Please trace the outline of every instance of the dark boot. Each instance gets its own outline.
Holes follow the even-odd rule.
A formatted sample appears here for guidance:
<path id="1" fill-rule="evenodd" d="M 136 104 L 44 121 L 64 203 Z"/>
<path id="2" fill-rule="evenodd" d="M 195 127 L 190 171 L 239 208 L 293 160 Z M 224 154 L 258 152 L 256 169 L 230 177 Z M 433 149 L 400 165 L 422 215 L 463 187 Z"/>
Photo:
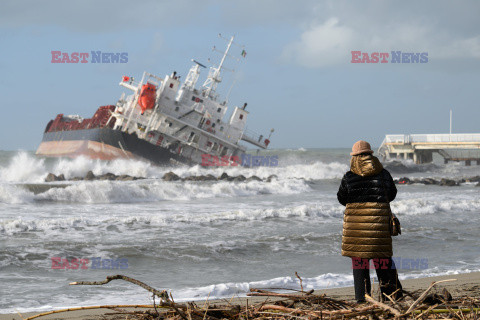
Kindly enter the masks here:
<path id="1" fill-rule="evenodd" d="M 376 267 L 376 271 L 382 295 L 382 302 L 385 298 L 383 294 L 391 296 L 395 291 L 396 293 L 391 297 L 396 300 L 403 296 L 402 287 L 400 283 L 395 265 L 391 258 L 382 258 L 377 268 Z"/>
<path id="2" fill-rule="evenodd" d="M 371 285 L 369 272 L 369 268 L 364 268 L 364 266 L 368 266 L 369 259 L 353 258 L 352 259 L 353 272 L 354 282 L 355 298 L 358 303 L 365 302 L 365 293 L 371 295 Z M 353 259 L 357 259 L 356 263 L 353 262 Z M 358 263 L 360 260 L 360 264 Z M 365 262 L 366 259 L 366 264 Z"/>

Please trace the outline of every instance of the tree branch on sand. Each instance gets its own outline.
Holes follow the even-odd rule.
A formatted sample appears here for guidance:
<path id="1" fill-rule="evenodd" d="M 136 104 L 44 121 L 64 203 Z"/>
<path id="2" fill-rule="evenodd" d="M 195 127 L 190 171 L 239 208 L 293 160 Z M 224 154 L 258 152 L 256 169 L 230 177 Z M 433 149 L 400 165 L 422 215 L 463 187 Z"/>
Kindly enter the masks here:
<path id="1" fill-rule="evenodd" d="M 296 274 L 301 284 L 301 290 L 293 293 L 287 293 L 289 289 L 269 289 L 273 290 L 281 290 L 276 292 L 252 288 L 246 296 L 265 297 L 264 301 L 257 300 L 257 304 L 247 300 L 246 304 L 236 304 L 220 305 L 221 301 L 207 301 L 203 307 L 197 306 L 194 302 L 184 303 L 175 303 L 171 294 L 164 290 L 158 290 L 140 281 L 124 275 L 116 275 L 108 276 L 104 281 L 80 281 L 69 283 L 73 285 L 104 285 L 114 280 L 123 280 L 139 286 L 152 293 L 154 301 L 153 306 L 126 305 L 86 307 L 73 308 L 48 312 L 27 318 L 32 319 L 49 314 L 71 311 L 107 308 L 116 312 L 103 314 L 103 319 L 117 319 L 122 315 L 128 315 L 128 319 L 152 320 L 156 319 L 165 320 L 308 320 L 343 319 L 438 319 L 444 315 L 450 318 L 461 319 L 479 319 L 480 301 L 478 297 L 459 298 L 453 301 L 450 294 L 444 289 L 449 297 L 444 299 L 438 295 L 429 293 L 435 285 L 448 281 L 455 281 L 451 279 L 434 282 L 422 293 L 418 296 L 419 292 L 406 294 L 403 299 L 395 300 L 390 295 L 385 303 L 378 301 L 366 294 L 366 304 L 359 304 L 339 299 L 330 298 L 325 295 L 311 290 L 307 292 L 303 291 L 303 284 L 300 277 Z M 155 296 L 160 298 L 159 304 L 155 304 Z M 139 306 L 148 310 L 138 310 Z"/>
<path id="2" fill-rule="evenodd" d="M 107 276 L 106 280 L 102 281 L 95 281 L 91 282 L 85 281 L 73 282 L 69 285 L 103 285 L 108 283 L 113 280 L 122 280 L 130 282 L 139 286 L 143 288 L 152 293 L 161 299 L 161 306 L 169 306 L 173 308 L 184 320 L 189 320 L 184 312 L 178 308 L 174 301 L 169 296 L 166 290 L 160 291 L 138 280 L 122 275 L 115 275 L 111 276 Z"/>

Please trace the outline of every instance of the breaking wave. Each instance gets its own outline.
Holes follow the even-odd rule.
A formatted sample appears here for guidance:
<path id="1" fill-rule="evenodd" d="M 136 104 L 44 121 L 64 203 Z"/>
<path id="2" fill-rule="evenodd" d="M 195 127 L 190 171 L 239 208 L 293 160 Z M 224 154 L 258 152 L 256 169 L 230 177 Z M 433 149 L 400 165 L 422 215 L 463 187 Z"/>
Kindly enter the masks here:
<path id="1" fill-rule="evenodd" d="M 246 168 L 242 167 L 222 167 L 208 168 L 198 165 L 190 167 L 168 167 L 156 166 L 140 160 L 119 159 L 111 161 L 94 160 L 83 157 L 72 159 L 40 159 L 27 152 L 20 152 L 11 158 L 10 162 L 0 166 L 0 181 L 5 182 L 28 183 L 39 183 L 43 182 L 48 173 L 63 174 L 68 179 L 85 176 L 88 171 L 92 171 L 96 175 L 111 173 L 118 175 L 126 174 L 139 177 L 159 179 L 167 172 L 172 171 L 181 177 L 211 174 L 219 177 L 224 171 L 231 175 L 257 176 L 264 179 L 272 174 L 277 175 L 279 179 L 301 179 L 312 180 L 340 178 L 348 169 L 348 165 L 337 162 L 326 163 L 318 161 L 311 161 L 307 163 L 290 163 L 286 166 Z"/>
<path id="2" fill-rule="evenodd" d="M 183 183 L 175 184 L 176 190 L 172 190 L 171 185 L 165 188 L 165 183 L 158 183 L 148 191 L 146 187 L 135 185 L 130 185 L 134 190 L 125 191 L 125 185 L 103 181 L 94 183 L 102 185 L 106 188 L 100 192 L 96 189 L 90 188 L 86 182 L 66 189 L 54 189 L 34 197 L 30 194 L 19 192 L 26 200 L 33 198 L 35 202 L 41 199 L 51 201 L 82 201 L 88 203 L 103 202 L 103 204 L 95 204 L 97 210 L 102 211 L 104 206 L 111 206 L 114 201 L 116 216 L 103 215 L 99 216 L 85 209 L 74 215 L 53 217 L 38 217 L 34 220 L 18 218 L 0 220 L 0 233 L 13 234 L 22 232 L 77 229 L 94 230 L 107 227 L 116 227 L 120 229 L 140 229 L 146 226 L 153 227 L 173 226 L 180 224 L 193 224 L 244 221 L 262 221 L 276 218 L 293 220 L 305 220 L 317 223 L 323 223 L 342 220 L 344 207 L 338 204 L 336 199 L 331 198 L 320 201 L 283 207 L 256 208 L 251 206 L 239 209 L 229 209 L 213 208 L 203 205 L 186 208 L 182 206 L 178 207 L 172 202 L 162 209 L 154 211 L 136 207 L 139 213 L 132 214 L 132 208 L 121 206 L 128 199 L 134 203 L 148 199 L 156 202 L 159 198 L 182 199 L 187 200 L 191 197 L 204 198 L 211 196 L 212 189 L 206 186 Z M 441 213 L 462 212 L 480 212 L 480 199 L 475 197 L 462 199 L 454 195 L 439 198 L 419 197 L 411 198 L 407 195 L 401 199 L 395 200 L 392 204 L 392 209 L 400 218 L 417 215 L 437 215 Z M 252 186 L 224 182 L 213 185 L 213 189 L 220 194 L 216 196 L 227 196 L 226 192 L 233 196 L 256 194 L 267 191 L 272 192 L 279 185 L 255 182 L 251 182 Z M 287 192 L 301 192 L 306 186 L 297 182 L 293 182 L 289 189 L 285 186 Z M 0 185 L 0 196 L 3 189 Z"/>
<path id="3" fill-rule="evenodd" d="M 42 177 L 46 176 L 49 172 L 46 172 L 45 163 L 44 159 L 38 159 L 32 156 L 26 152 L 21 151 L 13 157 L 8 165 L 4 167 L 0 165 L 0 181 L 5 182 L 43 182 Z"/>
<path id="4" fill-rule="evenodd" d="M 434 214 L 441 212 L 480 212 L 480 199 L 475 195 L 475 191 L 469 190 L 454 190 L 454 192 L 444 193 L 424 193 L 420 195 L 418 194 L 403 194 L 396 200 L 391 203 L 392 210 L 396 213 L 404 215 Z"/>
<path id="5" fill-rule="evenodd" d="M 217 284 L 196 288 L 192 288 L 177 290 L 175 292 L 176 299 L 180 301 L 197 300 L 213 299 L 230 298 L 233 296 L 246 296 L 246 293 L 250 292 L 250 288 L 262 289 L 277 288 L 299 290 L 301 289 L 299 281 L 296 277 L 280 277 L 267 280 L 250 282 L 226 283 Z M 353 285 L 353 275 L 328 273 L 310 278 L 302 278 L 303 289 L 306 290 L 344 287 Z"/>
<path id="6" fill-rule="evenodd" d="M 97 175 L 105 174 L 109 172 L 118 175 L 126 174 L 141 177 L 150 177 L 154 178 L 163 172 L 159 167 L 153 166 L 149 163 L 137 160 L 119 159 L 111 161 L 94 160 L 84 157 L 80 157 L 73 159 L 48 159 L 38 158 L 26 152 L 18 152 L 6 166 L 0 166 L 0 181 L 6 182 L 29 183 L 42 183 L 47 175 L 51 172 L 57 175 L 62 174 L 68 179 L 76 177 L 84 177 L 88 171 L 92 171 Z"/>
<path id="7" fill-rule="evenodd" d="M 309 204 L 311 205 L 302 205 L 283 208 L 247 209 L 220 211 L 215 212 L 209 209 L 199 210 L 192 212 L 184 210 L 177 211 L 169 209 L 153 213 L 149 212 L 142 214 L 138 214 L 132 215 L 126 208 L 123 213 L 119 207 L 117 216 L 102 216 L 98 217 L 95 213 L 65 216 L 30 219 L 8 219 L 0 220 L 0 233 L 13 234 L 24 232 L 62 230 L 94 230 L 99 228 L 103 228 L 116 226 L 120 229 L 129 228 L 140 229 L 146 226 L 152 227 L 176 225 L 180 223 L 186 223 L 191 224 L 236 221 L 244 221 L 265 220 L 275 218 L 284 218 L 325 219 L 335 217 L 340 220 L 343 212 L 342 207 L 334 205 Z"/>
<path id="8" fill-rule="evenodd" d="M 0 204 L 20 204 L 29 203 L 33 202 L 35 198 L 33 194 L 21 187 L 9 184 L 0 184 Z"/>
<path id="9" fill-rule="evenodd" d="M 74 184 L 66 188 L 54 188 L 38 195 L 34 198 L 38 200 L 60 202 L 89 203 L 134 203 L 138 202 L 172 200 L 185 200 L 224 197 L 234 197 L 253 196 L 263 194 L 288 194 L 306 192 L 311 189 L 304 181 L 298 180 L 288 180 L 267 182 L 253 181 L 246 183 L 240 183 L 220 181 L 209 184 L 205 183 L 185 182 L 178 182 L 172 183 L 159 180 L 151 180 L 153 181 L 128 183 L 104 181 L 84 182 Z"/>
<path id="10" fill-rule="evenodd" d="M 224 283 L 195 288 L 182 289 L 175 291 L 176 300 L 180 301 L 201 300 L 212 299 L 231 298 L 232 296 L 245 297 L 251 288 L 261 289 L 278 288 L 298 290 L 301 289 L 298 278 L 286 276 L 267 280 L 250 282 Z M 353 286 L 353 276 L 349 274 L 326 273 L 312 278 L 302 278 L 303 289 L 306 291 L 313 289 L 315 290 L 337 288 Z M 435 268 L 425 270 L 421 273 L 409 274 L 399 274 L 400 280 L 411 279 L 473 272 L 478 272 L 478 269 L 468 269 L 442 270 Z"/>
<path id="11" fill-rule="evenodd" d="M 205 174 L 212 174 L 215 176 L 220 176 L 222 172 L 226 172 L 230 175 L 239 175 L 241 174 L 247 177 L 250 176 L 255 175 L 261 178 L 265 178 L 271 175 L 276 175 L 280 179 L 300 179 L 311 180 L 334 179 L 340 179 L 347 170 L 348 172 L 348 166 L 338 162 L 325 163 L 323 162 L 315 161 L 307 164 L 290 164 L 286 166 L 272 167 L 255 167 L 251 168 L 239 167 L 223 167 L 206 169 L 200 166 L 196 166 L 188 168 L 181 168 L 173 170 L 177 175 L 182 177 Z"/>

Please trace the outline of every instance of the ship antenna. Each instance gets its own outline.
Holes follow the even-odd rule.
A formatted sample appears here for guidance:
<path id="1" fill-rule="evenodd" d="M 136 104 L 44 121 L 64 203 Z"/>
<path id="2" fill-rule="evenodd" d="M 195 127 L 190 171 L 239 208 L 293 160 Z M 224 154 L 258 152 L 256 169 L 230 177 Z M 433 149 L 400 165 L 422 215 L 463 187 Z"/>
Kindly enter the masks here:
<path id="1" fill-rule="evenodd" d="M 237 81 L 237 79 L 235 79 L 229 89 L 228 93 L 227 93 L 225 101 L 228 103 L 229 101 L 229 99 L 231 92 Z"/>
<path id="2" fill-rule="evenodd" d="M 233 35 L 229 40 L 227 47 L 219 64 L 218 67 L 211 67 L 208 78 L 205 81 L 203 85 L 204 89 L 204 95 L 208 97 L 212 98 L 217 86 L 222 80 L 220 76 L 222 69 L 225 69 L 223 65 L 233 43 L 234 37 Z M 220 33 L 219 35 L 221 38 L 225 39 Z M 213 50 L 216 50 L 215 46 Z"/>
<path id="3" fill-rule="evenodd" d="M 192 61 L 201 67 L 205 68 L 207 67 L 203 64 L 193 59 L 192 60 Z"/>

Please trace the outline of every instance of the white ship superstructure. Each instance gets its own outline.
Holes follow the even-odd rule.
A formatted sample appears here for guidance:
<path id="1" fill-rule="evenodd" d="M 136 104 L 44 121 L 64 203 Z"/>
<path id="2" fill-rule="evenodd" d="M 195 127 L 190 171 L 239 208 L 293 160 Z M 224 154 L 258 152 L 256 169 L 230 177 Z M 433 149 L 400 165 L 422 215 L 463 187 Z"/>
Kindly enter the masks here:
<path id="1" fill-rule="evenodd" d="M 219 65 L 211 67 L 207 78 L 201 87 L 197 89 L 197 84 L 201 71 L 205 66 L 195 60 L 183 84 L 176 73 L 167 76 L 163 79 L 145 71 L 140 82 L 136 82 L 133 78 L 125 77 L 120 85 L 134 92 L 126 97 L 123 93 L 110 117 L 116 119 L 113 129 L 138 136 L 139 139 L 143 139 L 156 146 L 167 149 L 181 157 L 196 163 L 201 163 L 203 154 L 221 157 L 231 157 L 238 156 L 245 152 L 246 148 L 238 143 L 242 140 L 264 149 L 268 147 L 270 135 L 266 138 L 262 135 L 249 135 L 246 131 L 246 124 L 249 113 L 246 109 L 246 103 L 241 107 L 235 106 L 230 118 L 225 122 L 228 106 L 226 100 L 222 101 L 217 93 L 217 86 L 222 80 L 221 76 L 225 61 L 235 38 L 231 37 Z M 152 103 L 148 107 L 148 91 L 149 87 Z"/>

